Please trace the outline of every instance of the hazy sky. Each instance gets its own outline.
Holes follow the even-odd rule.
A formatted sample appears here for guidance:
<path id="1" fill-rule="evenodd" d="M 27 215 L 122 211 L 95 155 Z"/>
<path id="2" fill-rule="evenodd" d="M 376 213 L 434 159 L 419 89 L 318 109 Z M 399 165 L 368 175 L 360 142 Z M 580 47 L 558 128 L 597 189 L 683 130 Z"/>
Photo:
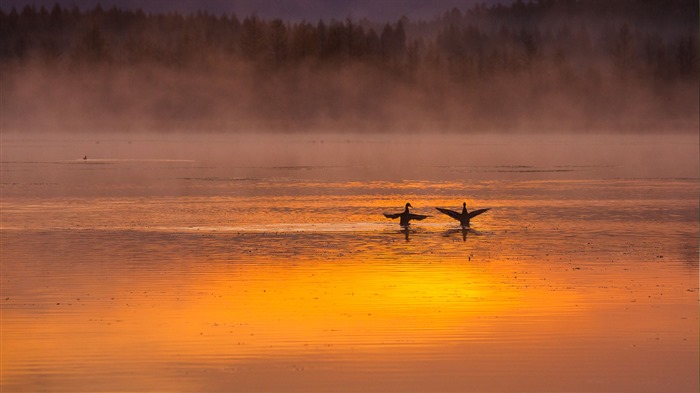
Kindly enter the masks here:
<path id="1" fill-rule="evenodd" d="M 464 10 L 478 3 L 495 4 L 510 4 L 513 0 L 208 0 L 204 1 L 188 0 L 155 0 L 149 1 L 135 0 L 2 0 L 1 7 L 4 11 L 9 11 L 13 6 L 20 9 L 29 4 L 50 9 L 56 2 L 67 7 L 77 6 L 82 9 L 91 8 L 99 4 L 104 8 L 110 8 L 115 5 L 121 8 L 140 8 L 147 12 L 164 12 L 177 11 L 185 13 L 203 10 L 216 14 L 226 14 L 234 12 L 241 17 L 254 13 L 262 17 L 269 18 L 279 17 L 288 20 L 299 20 L 304 19 L 312 21 L 319 19 L 342 19 L 349 17 L 356 19 L 366 18 L 379 21 L 397 19 L 404 15 L 412 19 L 429 19 L 454 7 Z"/>

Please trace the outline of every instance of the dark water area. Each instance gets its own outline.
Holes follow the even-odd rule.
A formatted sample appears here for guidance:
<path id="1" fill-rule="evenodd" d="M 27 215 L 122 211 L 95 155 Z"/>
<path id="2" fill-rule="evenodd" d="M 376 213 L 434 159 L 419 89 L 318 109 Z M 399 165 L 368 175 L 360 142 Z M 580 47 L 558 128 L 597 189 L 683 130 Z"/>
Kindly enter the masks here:
<path id="1" fill-rule="evenodd" d="M 2 141 L 0 252 L 2 264 L 2 391 L 630 391 L 698 391 L 698 262 L 700 234 L 697 135 L 645 136 L 445 136 L 440 138 L 377 136 L 269 136 L 253 137 L 113 134 L 94 137 L 67 135 L 25 137 L 5 134 Z M 464 201 L 470 210 L 490 207 L 465 230 L 434 207 L 459 208 Z M 404 230 L 381 213 L 399 211 L 410 201 L 415 213 L 432 216 Z"/>

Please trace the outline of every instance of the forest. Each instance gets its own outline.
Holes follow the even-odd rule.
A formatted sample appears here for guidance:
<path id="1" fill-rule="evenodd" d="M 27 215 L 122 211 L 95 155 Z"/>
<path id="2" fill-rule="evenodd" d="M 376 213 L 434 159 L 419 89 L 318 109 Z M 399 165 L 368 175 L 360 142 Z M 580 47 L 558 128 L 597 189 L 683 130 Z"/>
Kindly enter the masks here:
<path id="1" fill-rule="evenodd" d="M 477 5 L 464 10 L 450 9 L 430 20 L 410 20 L 405 17 L 395 21 L 351 20 L 290 21 L 261 18 L 255 15 L 153 14 L 118 8 L 81 10 L 75 7 L 0 9 L 0 63 L 2 67 L 2 130 L 21 132 L 60 130 L 91 131 L 122 131 L 157 130 L 241 132 L 267 130 L 297 132 L 308 130 L 371 132 L 521 132 L 698 131 L 698 2 L 694 0 L 655 1 L 651 0 L 604 1 L 546 0 L 525 2 L 518 0 L 509 5 Z"/>

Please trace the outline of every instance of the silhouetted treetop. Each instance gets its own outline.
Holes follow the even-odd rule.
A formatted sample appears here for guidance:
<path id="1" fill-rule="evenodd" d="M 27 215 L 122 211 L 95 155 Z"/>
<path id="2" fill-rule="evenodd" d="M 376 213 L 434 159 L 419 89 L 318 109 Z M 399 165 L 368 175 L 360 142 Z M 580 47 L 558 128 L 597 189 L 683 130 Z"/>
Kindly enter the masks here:
<path id="1" fill-rule="evenodd" d="M 659 118 L 678 116 L 689 97 L 697 96 L 698 70 L 698 0 L 586 0 L 518 0 L 509 5 L 478 4 L 466 9 L 450 9 L 430 20 L 410 20 L 404 17 L 394 21 L 346 20 L 290 21 L 262 18 L 256 15 L 214 15 L 207 12 L 148 14 L 140 10 L 96 7 L 88 10 L 64 6 L 0 9 L 0 58 L 6 79 L 20 74 L 20 70 L 37 65 L 51 72 L 61 70 L 83 76 L 104 68 L 108 75 L 137 72 L 171 72 L 181 80 L 218 81 L 204 84 L 210 91 L 233 81 L 256 85 L 221 105 L 229 109 L 235 106 L 243 117 L 261 107 L 270 108 L 265 116 L 300 119 L 335 119 L 352 113 L 354 118 L 384 119 L 403 118 L 397 95 L 426 111 L 422 118 L 452 126 L 461 122 L 451 119 L 485 119 L 496 124 L 526 112 L 558 118 L 601 119 L 613 122 L 636 107 L 661 108 Z M 158 98 L 151 108 L 156 113 L 166 113 L 174 117 L 193 112 L 203 117 L 221 102 L 213 98 L 182 108 L 169 104 L 170 98 Z M 275 90 L 277 82 L 290 98 L 305 94 L 305 100 L 287 99 Z M 222 96 L 239 90 L 230 87 Z"/>
<path id="2" fill-rule="evenodd" d="M 588 58 L 618 74 L 622 73 L 655 70 L 663 63 L 671 65 L 675 71 L 664 75 L 691 75 L 697 60 L 697 28 L 698 2 L 686 0 L 657 1 L 651 0 L 606 1 L 545 0 L 527 1 L 519 0 L 510 5 L 477 5 L 466 10 L 452 9 L 432 21 L 411 21 L 404 17 L 396 22 L 379 24 L 365 20 L 328 21 L 288 23 L 280 19 L 266 20 L 257 16 L 213 15 L 203 12 L 185 15 L 176 13 L 147 15 L 142 11 L 113 8 L 105 10 L 99 6 L 85 11 L 56 4 L 49 10 L 32 6 L 0 11 L 0 54 L 2 61 L 22 61 L 37 55 L 47 60 L 125 63 L 158 61 L 167 64 L 188 64 L 194 59 L 215 58 L 240 59 L 272 65 L 276 68 L 311 60 L 318 62 L 337 61 L 381 62 L 395 69 L 406 66 L 408 47 L 414 65 L 438 56 L 452 62 L 463 61 L 468 69 L 478 62 L 481 71 L 518 70 L 529 67 L 536 61 L 560 62 L 564 59 L 579 62 Z M 645 51 L 654 50 L 653 56 Z"/>

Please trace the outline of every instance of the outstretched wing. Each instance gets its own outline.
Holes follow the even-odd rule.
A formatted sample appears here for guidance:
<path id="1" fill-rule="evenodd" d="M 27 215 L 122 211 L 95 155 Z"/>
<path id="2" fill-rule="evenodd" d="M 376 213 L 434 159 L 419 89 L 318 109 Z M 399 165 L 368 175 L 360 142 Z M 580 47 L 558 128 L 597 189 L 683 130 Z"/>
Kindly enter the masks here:
<path id="1" fill-rule="evenodd" d="M 412 213 L 409 215 L 409 219 L 414 220 L 422 220 L 431 216 L 428 215 L 426 215 L 412 214 Z"/>
<path id="2" fill-rule="evenodd" d="M 400 217 L 401 215 L 401 213 L 390 214 L 388 213 L 383 213 L 386 218 L 395 219 Z"/>
<path id="3" fill-rule="evenodd" d="M 480 209 L 469 212 L 467 216 L 470 219 L 483 213 L 491 209 L 489 208 L 485 208 L 487 209 Z"/>
<path id="4" fill-rule="evenodd" d="M 447 209 L 436 207 L 436 209 L 442 213 L 447 215 L 457 220 L 461 220 L 462 217 L 460 213 Z"/>

